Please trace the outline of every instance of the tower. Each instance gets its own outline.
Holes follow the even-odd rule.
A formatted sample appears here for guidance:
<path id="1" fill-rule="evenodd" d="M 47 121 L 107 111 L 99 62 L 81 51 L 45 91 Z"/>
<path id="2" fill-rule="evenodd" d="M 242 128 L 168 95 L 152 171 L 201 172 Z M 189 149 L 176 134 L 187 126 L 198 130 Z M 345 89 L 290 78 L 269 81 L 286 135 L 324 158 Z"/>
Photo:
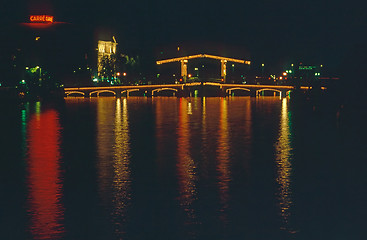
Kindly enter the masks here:
<path id="1" fill-rule="evenodd" d="M 98 71 L 98 76 L 100 76 L 102 69 L 102 61 L 104 57 L 111 57 L 111 55 L 116 53 L 117 43 L 114 37 L 113 36 L 113 41 L 105 41 L 99 40 L 98 43 L 98 57 L 97 61 Z"/>

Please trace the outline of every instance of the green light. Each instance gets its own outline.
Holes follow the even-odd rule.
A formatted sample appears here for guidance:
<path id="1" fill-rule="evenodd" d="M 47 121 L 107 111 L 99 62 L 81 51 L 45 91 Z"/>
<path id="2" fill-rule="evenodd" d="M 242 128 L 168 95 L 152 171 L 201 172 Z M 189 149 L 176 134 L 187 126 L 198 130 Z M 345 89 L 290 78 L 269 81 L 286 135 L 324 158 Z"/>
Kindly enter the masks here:
<path id="1" fill-rule="evenodd" d="M 316 66 L 299 66 L 299 69 L 302 70 L 311 70 L 316 68 Z"/>
<path id="2" fill-rule="evenodd" d="M 21 153 L 25 155 L 26 150 L 26 146 L 27 128 L 27 110 L 23 109 L 22 111 L 21 109 L 21 133 L 22 137 L 21 146 Z M 26 105 L 26 109 L 28 106 L 29 105 Z"/>
<path id="3" fill-rule="evenodd" d="M 24 125 L 26 121 L 26 111 L 24 108 L 22 111 L 21 109 L 21 113 L 22 117 L 21 115 L 22 122 L 22 125 Z"/>

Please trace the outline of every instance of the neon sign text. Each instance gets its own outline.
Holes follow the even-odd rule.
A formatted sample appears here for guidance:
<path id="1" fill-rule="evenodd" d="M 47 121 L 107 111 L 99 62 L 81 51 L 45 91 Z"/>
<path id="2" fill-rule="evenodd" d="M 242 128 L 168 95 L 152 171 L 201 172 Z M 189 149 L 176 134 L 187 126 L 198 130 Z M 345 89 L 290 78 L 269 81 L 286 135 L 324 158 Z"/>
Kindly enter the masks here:
<path id="1" fill-rule="evenodd" d="M 29 18 L 31 22 L 37 22 L 52 23 L 53 21 L 53 16 L 45 15 L 31 15 L 30 18 Z"/>

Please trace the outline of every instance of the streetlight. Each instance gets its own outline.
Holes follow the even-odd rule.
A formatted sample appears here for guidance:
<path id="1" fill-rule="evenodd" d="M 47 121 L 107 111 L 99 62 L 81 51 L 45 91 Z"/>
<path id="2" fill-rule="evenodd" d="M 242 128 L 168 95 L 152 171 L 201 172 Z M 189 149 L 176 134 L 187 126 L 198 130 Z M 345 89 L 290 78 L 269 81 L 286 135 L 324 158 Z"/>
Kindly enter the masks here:
<path id="1" fill-rule="evenodd" d="M 42 71 L 41 67 L 37 66 L 36 65 L 36 69 L 39 69 L 40 74 L 39 72 L 39 81 L 41 84 L 42 78 Z"/>

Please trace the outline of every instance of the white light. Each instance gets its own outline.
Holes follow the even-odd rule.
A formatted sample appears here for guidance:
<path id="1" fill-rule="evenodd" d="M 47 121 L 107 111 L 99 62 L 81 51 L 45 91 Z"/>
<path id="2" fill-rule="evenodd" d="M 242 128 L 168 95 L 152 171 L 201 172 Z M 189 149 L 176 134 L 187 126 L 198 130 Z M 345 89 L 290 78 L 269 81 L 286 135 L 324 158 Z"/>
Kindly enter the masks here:
<path id="1" fill-rule="evenodd" d="M 98 82 L 98 80 L 99 79 L 95 78 L 94 77 L 93 82 Z"/>

